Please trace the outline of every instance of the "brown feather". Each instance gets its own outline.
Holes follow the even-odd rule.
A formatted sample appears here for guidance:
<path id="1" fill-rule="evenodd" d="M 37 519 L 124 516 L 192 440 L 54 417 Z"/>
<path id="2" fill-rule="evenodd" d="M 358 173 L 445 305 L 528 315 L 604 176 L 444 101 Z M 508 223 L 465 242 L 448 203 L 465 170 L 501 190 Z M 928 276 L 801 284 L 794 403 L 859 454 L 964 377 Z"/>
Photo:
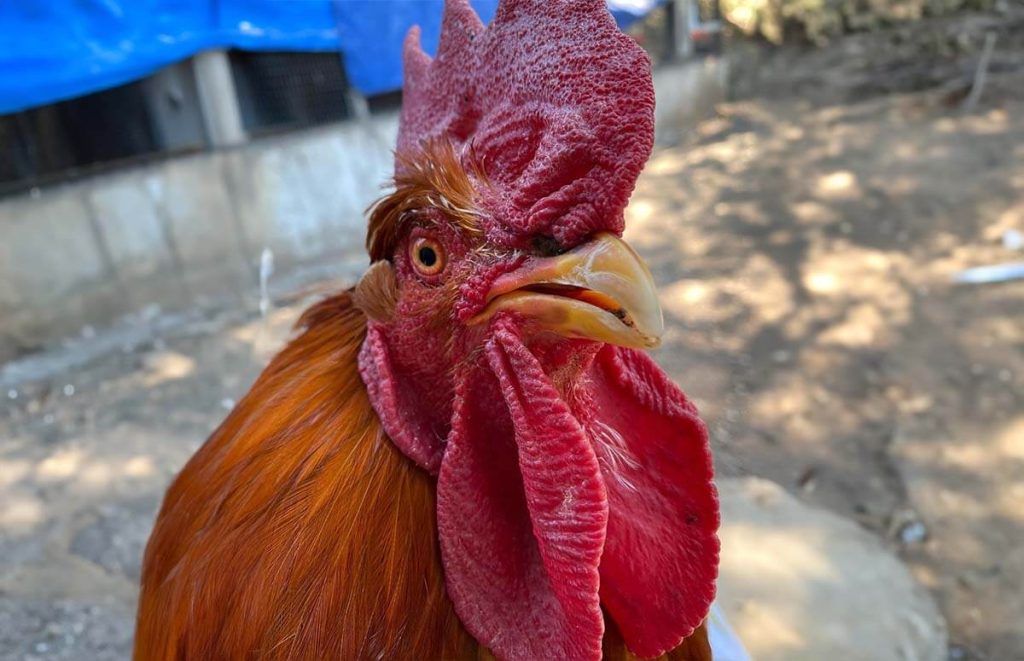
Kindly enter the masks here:
<path id="1" fill-rule="evenodd" d="M 316 305 L 303 316 L 304 332 L 277 356 L 244 399 L 183 470 L 169 490 L 146 552 L 135 646 L 135 659 L 236 659 L 477 658 L 477 645 L 461 626 L 445 593 L 434 521 L 434 481 L 397 451 L 382 432 L 356 370 L 356 356 L 365 333 L 365 319 L 345 293 Z"/>

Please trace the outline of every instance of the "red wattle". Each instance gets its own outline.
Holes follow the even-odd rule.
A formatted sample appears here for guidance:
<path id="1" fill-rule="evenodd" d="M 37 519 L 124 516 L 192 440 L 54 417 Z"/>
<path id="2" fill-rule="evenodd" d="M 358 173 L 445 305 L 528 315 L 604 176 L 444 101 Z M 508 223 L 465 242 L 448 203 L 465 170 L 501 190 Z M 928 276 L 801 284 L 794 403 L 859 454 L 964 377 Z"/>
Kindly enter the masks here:
<path id="1" fill-rule="evenodd" d="M 618 626 L 629 649 L 641 657 L 657 656 L 674 648 L 705 619 L 714 596 L 719 554 L 719 510 L 706 429 L 692 404 L 644 352 L 605 345 L 588 371 L 586 425 L 600 461 L 609 503 L 609 523 L 601 566 L 601 601 Z"/>
<path id="2" fill-rule="evenodd" d="M 600 608 L 598 568 L 608 519 L 607 502 L 596 457 L 587 436 L 534 357 L 511 331 L 497 330 L 484 351 L 493 374 L 480 370 L 462 383 L 457 394 L 455 419 L 438 480 L 438 524 L 448 591 L 465 626 L 484 645 L 502 659 L 600 659 L 604 624 Z"/>

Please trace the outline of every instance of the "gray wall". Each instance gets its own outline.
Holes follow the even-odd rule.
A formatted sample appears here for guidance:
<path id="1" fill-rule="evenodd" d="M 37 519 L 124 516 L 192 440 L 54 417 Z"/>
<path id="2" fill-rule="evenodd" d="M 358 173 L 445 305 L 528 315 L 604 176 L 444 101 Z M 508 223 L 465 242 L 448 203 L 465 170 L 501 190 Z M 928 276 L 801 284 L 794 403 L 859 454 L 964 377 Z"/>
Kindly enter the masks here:
<path id="1" fill-rule="evenodd" d="M 277 272 L 287 272 L 301 265 L 349 261 L 361 253 L 365 226 L 363 211 L 378 195 L 391 170 L 391 151 L 397 131 L 397 116 L 389 114 L 252 142 L 240 148 L 178 158 L 0 200 L 0 360 L 90 325 L 103 326 L 119 315 L 156 303 L 169 310 L 205 302 L 255 297 L 260 255 L 264 248 L 273 250 Z"/>

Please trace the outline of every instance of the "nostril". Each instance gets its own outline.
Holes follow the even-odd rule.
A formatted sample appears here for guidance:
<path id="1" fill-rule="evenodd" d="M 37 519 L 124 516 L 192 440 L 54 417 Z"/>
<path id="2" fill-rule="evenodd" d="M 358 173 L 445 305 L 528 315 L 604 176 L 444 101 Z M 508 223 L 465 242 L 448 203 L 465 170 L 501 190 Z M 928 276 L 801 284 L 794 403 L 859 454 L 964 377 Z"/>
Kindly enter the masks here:
<path id="1" fill-rule="evenodd" d="M 562 254 L 566 251 L 554 237 L 546 235 L 538 235 L 533 238 L 532 243 L 533 250 L 538 256 L 545 257 L 550 257 Z"/>

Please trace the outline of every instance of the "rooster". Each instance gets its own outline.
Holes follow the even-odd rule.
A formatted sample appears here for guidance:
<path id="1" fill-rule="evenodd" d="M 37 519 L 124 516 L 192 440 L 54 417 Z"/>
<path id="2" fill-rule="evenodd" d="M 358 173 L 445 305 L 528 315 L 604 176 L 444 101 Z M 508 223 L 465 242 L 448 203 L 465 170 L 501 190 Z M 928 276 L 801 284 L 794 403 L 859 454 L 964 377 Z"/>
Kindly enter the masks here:
<path id="1" fill-rule="evenodd" d="M 465 0 L 447 0 L 436 58 L 425 55 L 414 27 L 404 45 L 405 84 L 392 192 L 371 208 L 367 243 L 371 266 L 355 287 L 316 304 L 301 317 L 296 335 L 173 482 L 166 495 L 145 553 L 135 646 L 135 659 L 580 659 L 710 659 L 705 623 L 715 591 L 719 516 L 707 435 L 695 408 L 643 350 L 657 346 L 664 326 L 650 271 L 623 239 L 624 208 L 652 147 L 654 98 L 648 57 L 616 27 L 602 0 L 503 0 L 486 28 Z"/>

